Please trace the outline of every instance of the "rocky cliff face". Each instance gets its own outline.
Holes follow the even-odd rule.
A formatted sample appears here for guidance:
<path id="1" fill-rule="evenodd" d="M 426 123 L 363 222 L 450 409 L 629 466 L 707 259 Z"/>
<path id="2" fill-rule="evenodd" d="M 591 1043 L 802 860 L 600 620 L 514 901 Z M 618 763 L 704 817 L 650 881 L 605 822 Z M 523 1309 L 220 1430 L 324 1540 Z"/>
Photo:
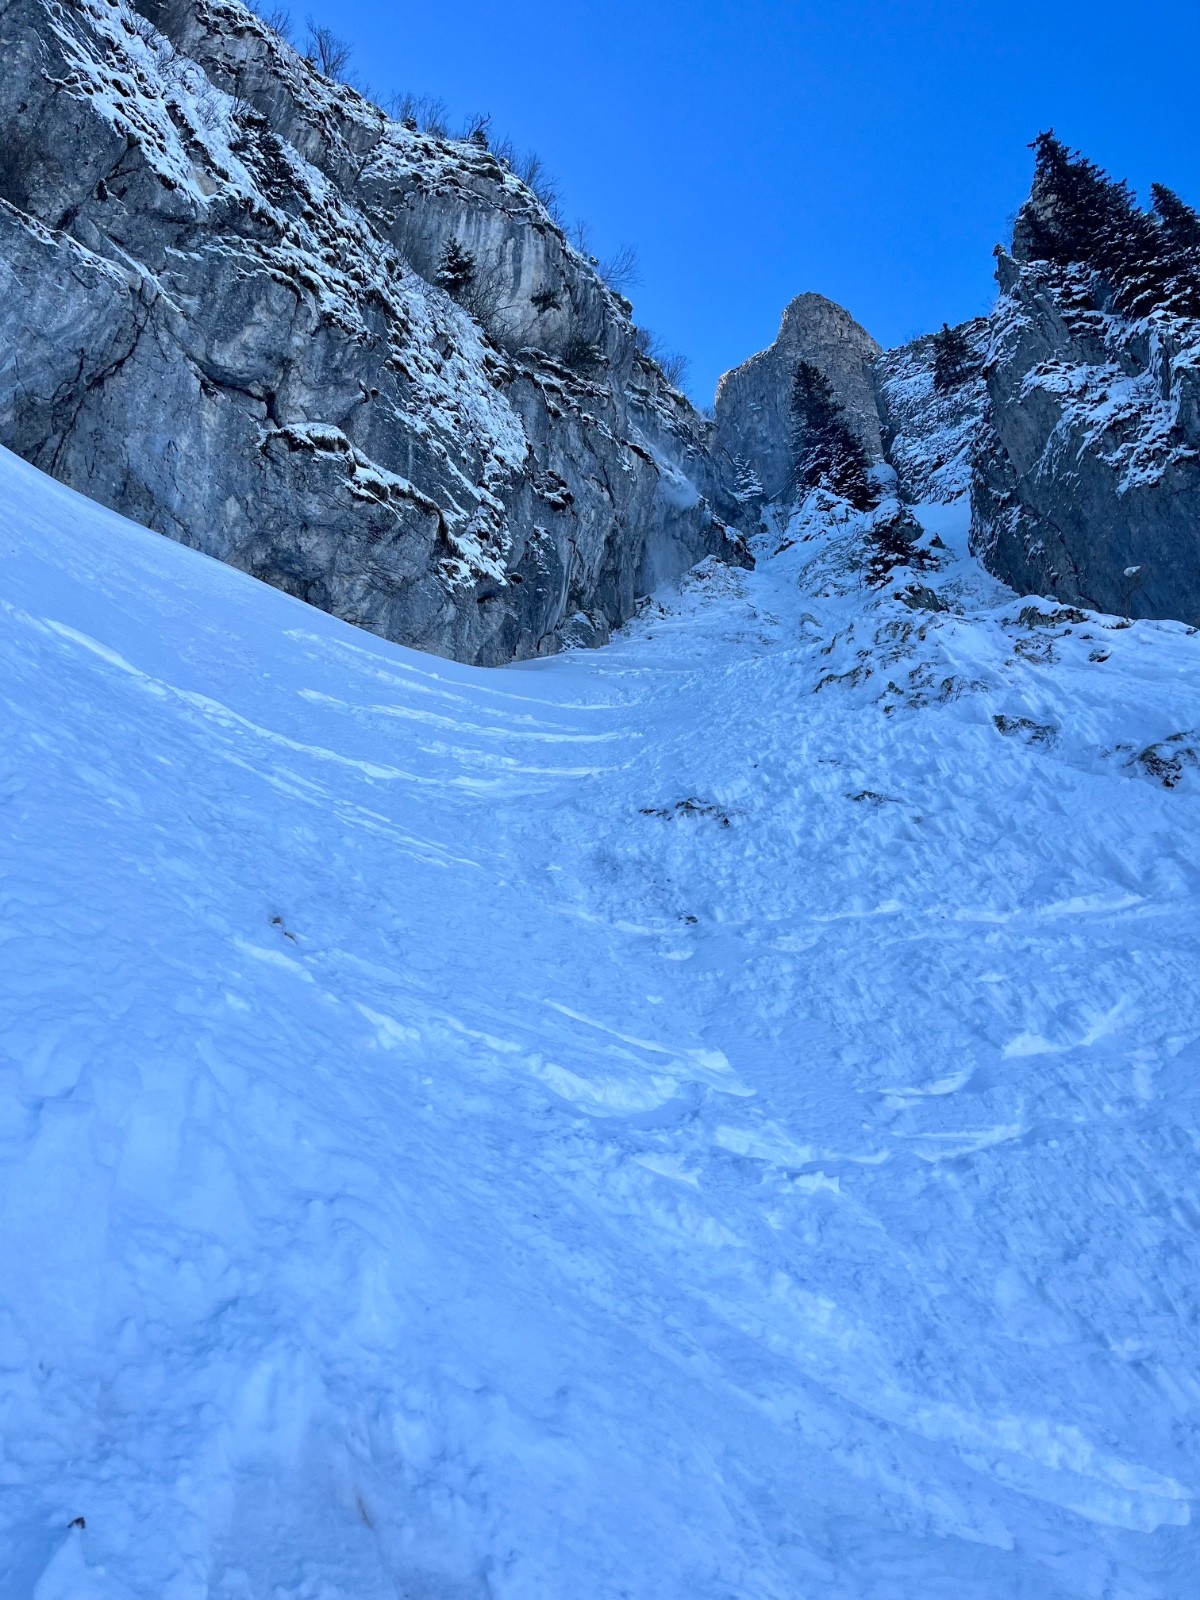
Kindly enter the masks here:
<path id="1" fill-rule="evenodd" d="M 988 568 L 1020 592 L 1050 594 L 1064 601 L 1131 616 L 1200 622 L 1200 323 L 1150 299 L 1137 316 L 1118 311 L 1112 286 L 1089 264 L 1038 259 L 1027 206 L 1016 231 L 1013 256 L 998 250 L 1000 297 L 992 317 L 986 367 L 987 407 L 974 464 L 972 490 L 973 540 Z"/>
<path id="2" fill-rule="evenodd" d="M 878 494 L 910 503 L 951 500 L 968 491 L 972 451 L 987 393 L 980 373 L 991 333 L 987 319 L 977 318 L 955 330 L 964 351 L 963 368 L 947 386 L 936 378 L 938 335 L 928 335 L 885 353 L 847 311 L 817 294 L 799 295 L 786 310 L 777 342 L 721 378 L 716 405 L 716 440 L 736 479 L 738 462 L 758 478 L 766 503 L 788 503 L 794 496 L 795 447 L 791 402 L 796 363 L 808 360 L 827 376 L 840 412 L 862 444 Z"/>
<path id="3" fill-rule="evenodd" d="M 810 361 L 828 378 L 845 415 L 863 443 L 869 462 L 879 462 L 883 457 L 880 420 L 868 365 L 883 353 L 875 340 L 842 308 L 819 294 L 803 293 L 786 308 L 776 342 L 721 378 L 715 402 L 715 444 L 727 463 L 744 462 L 756 474 L 768 502 L 788 498 L 795 464 L 790 406 L 792 381 L 798 361 Z"/>
<path id="4" fill-rule="evenodd" d="M 722 519 L 738 514 L 713 465 L 707 426 L 637 347 L 627 306 L 569 244 L 537 199 L 485 148 L 400 127 L 350 89 L 327 80 L 236 0 L 22 0 L 0 3 L 0 442 L 96 499 L 383 636 L 484 665 L 605 638 L 645 589 L 710 553 L 745 561 L 744 548 Z M 469 271 L 455 301 L 437 283 L 451 243 Z"/>
<path id="5" fill-rule="evenodd" d="M 931 334 L 884 354 L 844 310 L 817 296 L 804 295 L 790 305 L 777 343 L 721 379 L 715 436 L 731 462 L 743 461 L 758 474 L 766 503 L 786 503 L 794 497 L 790 392 L 796 361 L 810 360 L 828 375 L 838 403 L 875 464 L 876 494 L 910 504 L 972 496 L 972 544 L 991 571 L 1018 591 L 1134 617 L 1174 618 L 1200 626 L 1200 319 L 1179 313 L 1180 293 L 1156 295 L 1150 283 L 1139 315 L 1120 310 L 1112 284 L 1087 263 L 1047 261 L 1033 255 L 1032 231 L 1023 212 L 1012 255 L 998 250 L 1000 297 L 992 314 L 957 329 L 966 358 L 960 379 L 946 387 L 935 381 L 937 336 Z"/>
<path id="6" fill-rule="evenodd" d="M 967 492 L 970 485 L 972 455 L 987 396 L 981 372 L 991 332 L 987 318 L 976 318 L 954 330 L 961 337 L 967 353 L 965 368 L 953 383 L 940 386 L 936 374 L 936 335 L 927 335 L 886 353 L 872 366 L 885 458 L 896 470 L 900 495 L 907 503 L 948 502 Z"/>

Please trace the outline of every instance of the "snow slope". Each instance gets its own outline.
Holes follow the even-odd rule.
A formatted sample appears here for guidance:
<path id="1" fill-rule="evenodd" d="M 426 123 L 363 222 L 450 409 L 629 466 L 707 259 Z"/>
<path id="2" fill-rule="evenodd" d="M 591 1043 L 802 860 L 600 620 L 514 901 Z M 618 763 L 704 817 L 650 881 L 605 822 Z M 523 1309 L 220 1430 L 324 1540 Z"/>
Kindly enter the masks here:
<path id="1" fill-rule="evenodd" d="M 1015 600 L 964 555 L 961 505 L 926 511 L 946 542 L 940 568 L 865 587 L 859 525 L 810 511 L 765 544 L 753 575 L 707 565 L 603 650 L 485 674 L 386 644 L 97 508 L 9 456 L 0 457 L 0 1052 L 2 1056 L 0 1594 L 7 1600 L 827 1600 L 1181 1600 L 1195 1592 L 1200 1394 L 1200 1001 L 1197 991 L 1200 640 L 1175 623 L 1119 624 Z"/>

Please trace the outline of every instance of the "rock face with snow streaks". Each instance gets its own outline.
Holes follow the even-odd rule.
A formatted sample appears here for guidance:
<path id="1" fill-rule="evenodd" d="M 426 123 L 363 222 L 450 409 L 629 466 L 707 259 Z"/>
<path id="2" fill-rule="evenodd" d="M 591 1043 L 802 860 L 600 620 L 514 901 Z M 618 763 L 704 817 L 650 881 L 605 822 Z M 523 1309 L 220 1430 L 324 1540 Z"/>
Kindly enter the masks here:
<path id="1" fill-rule="evenodd" d="M 881 421 L 885 458 L 897 471 L 900 494 L 907 503 L 950 502 L 969 489 L 973 448 L 986 400 L 986 388 L 979 373 L 988 343 L 989 323 L 980 317 L 959 327 L 970 359 L 958 382 L 940 388 L 936 375 L 936 335 L 927 335 L 885 353 L 874 364 L 872 370 Z"/>
<path id="2" fill-rule="evenodd" d="M 759 479 L 767 501 L 785 501 L 791 492 L 794 467 L 791 407 L 792 383 L 798 361 L 809 361 L 824 374 L 872 464 L 883 460 L 880 420 L 868 365 L 882 354 L 881 348 L 844 308 L 816 293 L 803 293 L 792 300 L 784 312 L 776 342 L 721 377 L 715 407 L 716 445 L 726 461 L 746 463 Z"/>
<path id="3" fill-rule="evenodd" d="M 1131 616 L 1200 622 L 1200 323 L 1158 312 L 1135 319 L 1112 314 L 1077 269 L 1020 258 L 1020 230 L 1013 255 L 998 251 L 1000 298 L 991 320 L 991 345 L 985 369 L 988 399 L 972 476 L 973 541 L 987 567 L 1021 593 L 1049 593 L 1066 602 Z"/>
<path id="4" fill-rule="evenodd" d="M 738 515 L 712 464 L 706 425 L 637 347 L 628 312 L 522 183 L 485 148 L 400 127 L 350 89 L 329 81 L 236 0 L 74 0 L 11 0 L 0 12 L 0 442 L 103 503 L 381 635 L 464 660 L 489 665 L 557 649 L 562 628 L 597 639 L 631 614 L 638 594 L 708 554 L 747 559 L 722 517 Z M 471 262 L 471 282 L 455 302 L 436 282 L 451 241 Z"/>

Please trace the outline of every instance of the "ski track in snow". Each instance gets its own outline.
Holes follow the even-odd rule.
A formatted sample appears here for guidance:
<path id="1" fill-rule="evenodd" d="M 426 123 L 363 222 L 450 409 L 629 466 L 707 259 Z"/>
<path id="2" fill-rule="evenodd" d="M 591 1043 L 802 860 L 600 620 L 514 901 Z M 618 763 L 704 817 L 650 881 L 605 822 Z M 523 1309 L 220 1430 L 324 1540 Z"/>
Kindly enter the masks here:
<path id="1" fill-rule="evenodd" d="M 0 1594 L 7 1600 L 797 1600 L 1182 1600 L 1196 1592 L 1200 1314 L 1198 775 L 1164 788 L 1136 754 L 1200 722 L 1200 640 L 1178 624 L 1035 624 L 964 554 L 962 506 L 924 508 L 952 552 L 926 584 L 953 609 L 913 610 L 854 571 L 855 528 L 798 522 L 763 545 L 754 575 L 705 565 L 604 649 L 485 673 L 383 644 L 89 504 L 6 454 L 0 457 L 0 1155 L 2 1159 Z"/>

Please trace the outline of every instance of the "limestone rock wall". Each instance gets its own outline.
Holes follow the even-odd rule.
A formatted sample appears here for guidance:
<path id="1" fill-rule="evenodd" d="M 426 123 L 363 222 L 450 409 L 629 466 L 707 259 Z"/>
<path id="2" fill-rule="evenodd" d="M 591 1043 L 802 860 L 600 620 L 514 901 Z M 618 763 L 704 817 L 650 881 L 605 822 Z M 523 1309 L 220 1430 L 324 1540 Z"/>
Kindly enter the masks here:
<path id="1" fill-rule="evenodd" d="M 235 0 L 6 0 L 0 21 L 0 441 L 65 482 L 150 526 L 389 638 L 487 665 L 553 650 L 587 613 L 593 642 L 631 614 L 639 592 L 709 554 L 746 561 L 704 422 L 636 347 L 627 307 L 570 246 L 535 197 L 486 149 L 401 128 L 351 90 L 329 81 Z M 475 260 L 473 316 L 433 281 L 450 238 Z"/>
<path id="2" fill-rule="evenodd" d="M 960 382 L 940 390 L 935 378 L 936 336 L 926 335 L 885 353 L 871 367 L 881 420 L 885 458 L 897 472 L 900 495 L 910 504 L 928 501 L 947 502 L 969 491 L 972 456 L 986 401 L 986 389 L 981 373 L 991 331 L 987 319 L 977 318 L 958 327 L 971 357 Z"/>
<path id="3" fill-rule="evenodd" d="M 869 366 L 882 354 L 880 345 L 841 307 L 821 295 L 805 292 L 794 299 L 785 310 L 775 343 L 721 377 L 715 403 L 715 444 L 723 462 L 745 461 L 757 475 L 767 501 L 785 500 L 790 490 L 794 463 L 790 406 L 793 375 L 798 361 L 805 360 L 819 368 L 827 378 L 873 464 L 883 459 L 881 425 Z"/>
<path id="4" fill-rule="evenodd" d="M 987 403 L 974 462 L 972 485 L 973 541 L 991 571 L 1022 593 L 1050 594 L 1064 601 L 1135 617 L 1173 618 L 1200 625 L 1200 323 L 1157 312 L 1134 321 L 1111 314 L 1094 280 L 1081 269 L 1020 260 L 998 251 L 1000 298 L 992 317 L 986 366 Z"/>

